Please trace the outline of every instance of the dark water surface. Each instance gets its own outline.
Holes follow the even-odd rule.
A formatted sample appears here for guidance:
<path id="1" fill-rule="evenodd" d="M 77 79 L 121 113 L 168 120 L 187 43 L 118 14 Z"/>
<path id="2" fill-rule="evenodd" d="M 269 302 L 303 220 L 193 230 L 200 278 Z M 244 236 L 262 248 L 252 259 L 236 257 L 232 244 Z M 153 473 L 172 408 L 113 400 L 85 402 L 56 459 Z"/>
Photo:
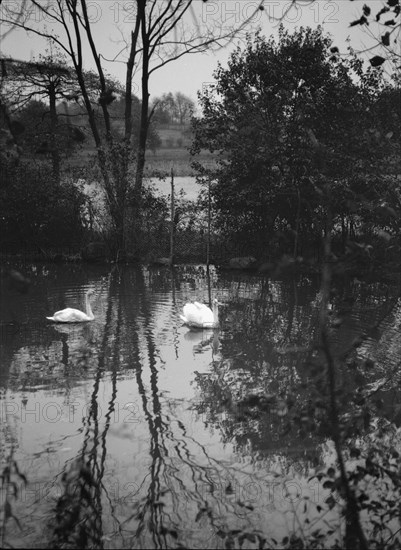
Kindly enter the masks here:
<path id="1" fill-rule="evenodd" d="M 205 266 L 182 266 L 175 269 L 138 267 L 91 267 L 80 265 L 23 266 L 21 270 L 32 282 L 28 294 L 20 294 L 1 282 L 0 382 L 2 465 L 11 452 L 28 485 L 14 472 L 15 494 L 2 492 L 2 503 L 9 501 L 14 516 L 7 519 L 3 542 L 18 547 L 42 547 L 61 536 L 56 524 L 57 513 L 69 518 L 65 508 L 60 513 L 60 497 L 68 492 L 72 500 L 79 498 L 81 529 L 86 530 L 92 547 L 167 548 L 223 548 L 232 541 L 235 547 L 259 547 L 265 539 L 267 548 L 296 530 L 308 514 L 315 515 L 310 530 L 323 522 L 336 524 L 335 510 L 320 519 L 312 508 L 325 500 L 327 493 L 317 481 L 310 481 L 311 472 L 334 461 L 333 445 L 324 430 L 300 430 L 288 420 L 288 397 L 290 393 L 301 416 L 313 390 L 308 384 L 307 363 L 309 351 L 318 338 L 319 281 L 306 276 L 273 281 L 262 277 L 211 270 L 208 278 Z M 357 356 L 373 359 L 372 370 L 356 384 L 380 384 L 386 403 L 382 414 L 397 422 L 397 395 L 387 393 L 383 379 L 399 365 L 401 310 L 396 288 L 354 280 L 337 287 L 333 298 L 331 338 L 334 352 L 340 354 L 362 333 L 367 334 Z M 186 300 L 208 301 L 216 296 L 220 301 L 221 329 L 194 331 L 182 326 L 179 315 Z M 92 301 L 95 321 L 80 325 L 51 324 L 45 317 L 66 306 L 84 308 L 84 293 L 90 287 L 97 293 Z M 265 395 L 272 405 L 263 412 L 245 410 L 237 405 L 250 395 Z M 86 465 L 83 475 L 77 459 Z"/>

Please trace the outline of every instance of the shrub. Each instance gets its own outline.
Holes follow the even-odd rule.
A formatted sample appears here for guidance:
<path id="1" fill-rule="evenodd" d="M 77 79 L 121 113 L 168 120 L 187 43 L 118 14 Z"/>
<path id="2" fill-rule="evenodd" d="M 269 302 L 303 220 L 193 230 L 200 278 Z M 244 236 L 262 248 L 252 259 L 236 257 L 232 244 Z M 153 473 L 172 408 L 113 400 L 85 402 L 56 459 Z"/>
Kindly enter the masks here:
<path id="1" fill-rule="evenodd" d="M 83 226 L 80 213 L 85 200 L 84 194 L 70 181 L 56 183 L 52 178 L 50 167 L 46 163 L 38 164 L 31 161 L 27 162 L 12 163 L 3 161 L 0 166 L 2 177 L 0 188 L 0 230 L 3 241 L 11 241 L 20 246 L 31 246 L 48 247 L 72 245 L 82 240 Z"/>

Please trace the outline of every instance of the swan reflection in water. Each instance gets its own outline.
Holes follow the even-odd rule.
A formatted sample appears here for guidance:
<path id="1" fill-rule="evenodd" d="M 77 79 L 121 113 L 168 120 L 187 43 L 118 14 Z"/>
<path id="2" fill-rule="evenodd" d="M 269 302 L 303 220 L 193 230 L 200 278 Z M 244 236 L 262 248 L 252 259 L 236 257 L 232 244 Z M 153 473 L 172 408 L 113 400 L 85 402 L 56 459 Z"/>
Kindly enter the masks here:
<path id="1" fill-rule="evenodd" d="M 194 353 L 202 353 L 205 349 L 209 349 L 212 347 L 213 354 L 217 353 L 219 349 L 219 331 L 211 329 L 200 329 L 190 328 L 184 335 L 184 339 L 192 344 Z"/>

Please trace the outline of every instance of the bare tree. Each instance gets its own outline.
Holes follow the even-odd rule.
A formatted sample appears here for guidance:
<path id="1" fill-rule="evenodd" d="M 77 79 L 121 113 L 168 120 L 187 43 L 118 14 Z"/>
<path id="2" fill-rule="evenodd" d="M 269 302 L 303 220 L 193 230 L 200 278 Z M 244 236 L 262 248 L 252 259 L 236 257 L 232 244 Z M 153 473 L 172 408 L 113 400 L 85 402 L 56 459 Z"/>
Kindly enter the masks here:
<path id="1" fill-rule="evenodd" d="M 190 121 L 191 116 L 195 110 L 195 103 L 191 98 L 180 92 L 174 93 L 171 92 L 163 94 L 160 98 L 154 98 L 152 104 L 152 108 L 156 117 L 161 123 L 165 122 L 183 124 Z"/>
<path id="2" fill-rule="evenodd" d="M 18 156 L 18 153 L 13 134 L 10 117 L 5 103 L 2 97 L 3 88 L 7 75 L 7 70 L 2 58 L 1 60 L 0 85 L 0 152 L 1 157 L 7 159 L 9 155 Z M 23 18 L 23 14 L 26 6 L 27 0 L 21 0 L 18 11 L 14 13 L 13 18 L 16 24 L 20 23 Z M 10 23 L 5 30 L 5 28 L 0 26 L 0 43 L 11 33 L 12 33 L 16 25 Z M 2 2 L 0 1 L 0 7 Z"/>
<path id="3" fill-rule="evenodd" d="M 195 110 L 195 106 L 194 102 L 191 98 L 180 92 L 176 92 L 175 97 L 175 101 L 177 109 L 179 123 L 182 124 L 189 121 L 191 116 Z"/>
<path id="4" fill-rule="evenodd" d="M 7 101 L 11 115 L 35 99 L 43 100 L 49 107 L 49 121 L 48 136 L 43 136 L 42 149 L 46 143 L 46 152 L 51 153 L 53 177 L 55 181 L 60 182 L 60 142 L 59 138 L 60 130 L 56 102 L 69 97 L 76 84 L 70 67 L 68 67 L 63 59 L 50 56 L 41 56 L 37 62 L 27 62 L 10 59 L 2 60 L 7 69 L 7 77 L 4 83 L 4 92 L 7 96 Z"/>
<path id="5" fill-rule="evenodd" d="M 185 55 L 223 47 L 242 31 L 252 19 L 254 12 L 234 27 L 228 27 L 212 25 L 201 25 L 195 9 L 195 0 L 136 0 L 129 3 L 134 13 L 132 30 L 119 55 L 127 54 L 124 91 L 125 106 L 124 135 L 121 140 L 113 134 L 110 119 L 109 106 L 116 96 L 115 91 L 108 86 L 104 65 L 106 59 L 96 43 L 86 0 L 54 0 L 50 3 L 45 0 L 29 0 L 29 6 L 44 17 L 36 17 L 43 22 L 38 24 L 30 17 L 28 8 L 25 17 L 9 9 L 2 16 L 3 24 L 24 29 L 53 41 L 67 54 L 74 68 L 88 116 L 91 130 L 95 141 L 101 174 L 115 231 L 115 248 L 126 251 L 127 241 L 127 212 L 132 212 L 133 222 L 137 224 L 140 214 L 142 183 L 146 157 L 146 149 L 149 126 L 153 113 L 149 103 L 149 78 L 155 71 Z M 84 73 L 85 48 L 89 48 L 95 67 L 100 91 L 98 101 L 102 111 L 105 133 L 101 132 L 93 110 Z M 133 124 L 132 119 L 133 80 L 136 70 L 141 76 L 141 110 L 137 151 L 133 152 L 132 143 Z M 135 166 L 133 183 L 130 178 L 130 168 L 135 152 Z M 59 34 L 45 26 L 51 24 L 56 26 Z M 261 1 L 258 9 L 262 9 L 264 0 Z"/>

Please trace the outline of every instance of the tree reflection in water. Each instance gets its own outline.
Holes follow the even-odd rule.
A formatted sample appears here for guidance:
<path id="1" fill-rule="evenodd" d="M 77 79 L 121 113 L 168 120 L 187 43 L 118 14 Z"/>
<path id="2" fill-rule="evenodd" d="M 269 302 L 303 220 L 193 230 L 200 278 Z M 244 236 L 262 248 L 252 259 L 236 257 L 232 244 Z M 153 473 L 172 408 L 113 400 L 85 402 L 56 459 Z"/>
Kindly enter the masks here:
<path id="1" fill-rule="evenodd" d="M 324 396 L 324 372 L 319 371 L 318 324 L 319 289 L 309 277 L 276 281 L 267 278 L 224 274 L 195 266 L 176 270 L 115 269 L 90 283 L 99 287 L 98 317 L 91 326 L 65 327 L 37 325 L 2 342 L 4 399 L 10 399 L 11 391 L 31 406 L 35 392 L 69 407 L 86 395 L 85 407 L 76 423 L 31 425 L 43 445 L 46 428 L 55 434 L 48 446 L 35 454 L 25 431 L 16 448 L 20 461 L 27 457 L 34 466 L 26 473 L 31 480 L 42 479 L 62 489 L 56 499 L 38 502 L 37 513 L 47 520 L 46 538 L 53 546 L 130 547 L 168 548 L 183 545 L 191 547 L 225 547 L 236 544 L 272 547 L 290 533 L 305 537 L 326 522 L 334 540 L 341 536 L 341 520 L 336 506 L 322 509 L 331 492 L 317 479 L 309 478 L 312 472 L 333 460 L 324 400 L 318 405 L 315 388 Z M 344 414 L 356 419 L 358 388 L 380 390 L 385 398 L 393 388 L 386 367 L 396 376 L 400 348 L 392 336 L 401 316 L 401 307 L 396 296 L 390 305 L 385 290 L 378 287 L 367 291 L 355 282 L 342 286 L 334 297 L 331 336 L 337 358 L 367 326 L 376 326 L 352 357 L 352 365 L 341 365 L 338 391 Z M 178 315 L 184 302 L 190 299 L 207 302 L 215 293 L 223 303 L 220 330 L 191 331 L 181 326 Z M 48 471 L 43 467 L 49 448 L 57 458 Z M 377 368 L 360 368 L 373 353 L 378 361 Z M 363 427 L 355 424 L 349 437 L 363 437 Z M 22 512 L 25 504 L 19 500 L 14 510 Z M 20 535 L 28 546 L 34 539 Z M 342 323 L 334 321 L 341 314 Z"/>

